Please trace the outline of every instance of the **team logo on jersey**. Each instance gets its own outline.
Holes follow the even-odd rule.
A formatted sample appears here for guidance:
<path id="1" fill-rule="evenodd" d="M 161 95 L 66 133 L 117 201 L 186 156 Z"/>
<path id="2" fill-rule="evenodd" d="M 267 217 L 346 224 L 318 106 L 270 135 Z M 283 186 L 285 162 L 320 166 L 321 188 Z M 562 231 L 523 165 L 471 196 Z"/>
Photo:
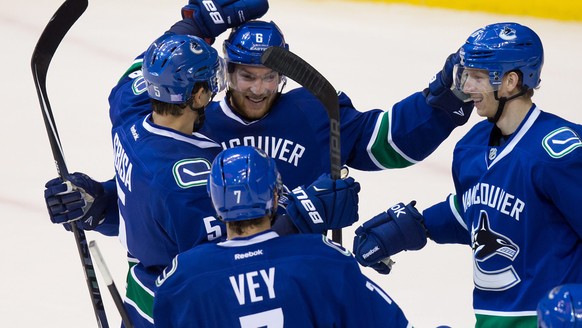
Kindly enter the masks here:
<path id="1" fill-rule="evenodd" d="M 560 158 L 565 156 L 571 152 L 575 149 L 582 146 L 582 142 L 580 138 L 577 133 L 569 128 L 565 127 L 562 127 L 551 132 L 543 138 L 542 143 L 543 147 L 550 156 L 554 158 Z"/>
<path id="2" fill-rule="evenodd" d="M 157 277 L 155 283 L 157 287 L 159 287 L 163 284 L 165 280 L 171 276 L 172 274 L 176 272 L 178 265 L 178 256 L 174 257 L 170 265 L 165 268 L 162 273 L 162 274 Z"/>
<path id="3" fill-rule="evenodd" d="M 496 232 L 491 229 L 487 211 L 481 210 L 477 226 L 472 228 L 472 245 L 474 262 L 474 281 L 476 288 L 483 290 L 500 291 L 508 289 L 514 286 L 521 281 L 521 280 L 512 265 L 493 271 L 487 271 L 481 268 L 480 264 L 497 255 L 501 256 L 513 261 L 519 253 L 519 247 L 512 240 L 505 236 Z"/>
<path id="4" fill-rule="evenodd" d="M 202 158 L 198 158 L 194 159 L 187 159 L 181 160 L 175 163 L 173 169 L 173 174 L 178 185 L 182 188 L 188 188 L 198 186 L 206 185 L 208 176 L 210 172 L 211 163 L 207 160 Z"/>
<path id="5" fill-rule="evenodd" d="M 139 73 L 140 75 L 135 78 L 132 84 L 132 90 L 134 94 L 135 95 L 139 95 L 147 91 L 147 84 L 140 71 Z"/>

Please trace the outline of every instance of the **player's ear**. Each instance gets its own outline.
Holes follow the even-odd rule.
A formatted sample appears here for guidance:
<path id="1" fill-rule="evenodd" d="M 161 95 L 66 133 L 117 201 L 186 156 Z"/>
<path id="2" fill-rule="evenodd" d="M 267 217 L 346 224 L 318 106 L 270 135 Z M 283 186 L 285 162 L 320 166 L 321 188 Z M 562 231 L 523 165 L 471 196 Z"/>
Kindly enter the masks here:
<path id="1" fill-rule="evenodd" d="M 202 88 L 198 88 L 196 92 L 193 93 L 193 106 L 194 108 L 198 108 L 203 107 L 207 105 L 209 101 L 211 96 L 211 92 L 209 88 L 203 87 Z"/>
<path id="2" fill-rule="evenodd" d="M 513 90 L 518 87 L 519 83 L 519 75 L 515 72 L 509 72 L 506 77 L 505 81 L 509 90 Z"/>

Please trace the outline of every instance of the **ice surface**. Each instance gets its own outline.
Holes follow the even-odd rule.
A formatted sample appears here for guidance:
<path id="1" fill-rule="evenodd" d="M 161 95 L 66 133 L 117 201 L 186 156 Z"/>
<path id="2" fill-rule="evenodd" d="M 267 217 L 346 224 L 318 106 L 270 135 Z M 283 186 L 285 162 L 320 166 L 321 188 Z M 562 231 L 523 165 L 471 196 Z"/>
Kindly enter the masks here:
<path id="1" fill-rule="evenodd" d="M 455 51 L 472 31 L 486 24 L 502 21 L 518 21 L 535 29 L 545 44 L 546 58 L 541 87 L 534 99 L 541 108 L 578 122 L 582 121 L 582 109 L 576 95 L 581 93 L 582 24 L 504 15 L 481 14 L 409 6 L 330 1 L 272 0 L 266 19 L 276 21 L 283 31 L 291 48 L 323 73 L 335 87 L 346 92 L 361 111 L 376 108 L 389 109 L 393 103 L 426 86 L 431 76 L 439 70 L 448 54 Z M 2 261 L 0 296 L 0 327 L 96 327 L 95 319 L 72 235 L 49 222 L 42 195 L 44 183 L 56 174 L 30 70 L 30 58 L 38 37 L 61 2 L 53 0 L 33 1 L 0 0 L 1 72 L 1 93 L 4 111 L 2 116 L 0 169 L 0 257 Z M 110 146 L 107 97 L 110 89 L 136 56 L 179 17 L 179 8 L 187 1 L 119 0 L 91 1 L 88 9 L 71 30 L 56 53 L 48 73 L 48 90 L 69 170 L 84 172 L 104 181 L 113 175 Z M 471 306 L 472 273 L 469 247 L 429 243 L 423 251 L 402 253 L 394 258 L 396 264 L 390 276 L 381 276 L 372 270 L 365 270 L 366 274 L 381 285 L 403 309 L 414 325 L 421 328 L 447 324 L 453 327 L 470 327 L 474 322 Z M 441 200 L 453 190 L 449 172 L 453 145 L 479 118 L 475 115 L 466 126 L 458 129 L 428 160 L 411 168 L 371 173 L 351 172 L 362 184 L 360 218 L 367 219 L 397 202 L 417 199 L 420 210 Z M 97 240 L 118 286 L 123 294 L 126 266 L 123 248 L 116 239 L 88 232 L 88 240 Z M 117 327 L 120 320 L 104 283 L 99 280 L 111 327 Z M 344 234 L 345 245 L 351 249 L 353 229 L 345 229 Z M 220 49 L 222 38 L 215 45 Z"/>

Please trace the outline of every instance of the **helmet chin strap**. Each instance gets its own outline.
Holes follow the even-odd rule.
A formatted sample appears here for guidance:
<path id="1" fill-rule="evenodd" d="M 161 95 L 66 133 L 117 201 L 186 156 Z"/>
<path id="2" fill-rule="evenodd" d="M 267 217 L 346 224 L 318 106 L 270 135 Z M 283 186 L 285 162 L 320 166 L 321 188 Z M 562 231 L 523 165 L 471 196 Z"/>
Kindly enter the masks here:
<path id="1" fill-rule="evenodd" d="M 202 126 L 205 120 L 205 109 L 207 105 L 199 107 L 194 107 L 193 104 L 194 97 L 191 97 L 187 104 L 189 104 L 188 105 L 190 109 L 198 114 L 198 118 L 197 119 L 194 123 L 193 131 L 195 132 L 199 130 Z M 216 93 L 212 93 L 212 95 L 208 103 L 212 102 L 214 97 L 215 97 Z"/>
<path id="2" fill-rule="evenodd" d="M 499 101 L 498 109 L 493 117 L 488 117 L 487 120 L 492 123 L 497 123 L 497 122 L 500 118 L 503 112 L 506 103 L 511 100 L 521 96 L 525 94 L 528 90 L 528 88 L 524 87 L 520 92 L 510 97 L 499 97 L 498 94 L 498 90 L 494 91 L 494 95 L 495 99 Z"/>

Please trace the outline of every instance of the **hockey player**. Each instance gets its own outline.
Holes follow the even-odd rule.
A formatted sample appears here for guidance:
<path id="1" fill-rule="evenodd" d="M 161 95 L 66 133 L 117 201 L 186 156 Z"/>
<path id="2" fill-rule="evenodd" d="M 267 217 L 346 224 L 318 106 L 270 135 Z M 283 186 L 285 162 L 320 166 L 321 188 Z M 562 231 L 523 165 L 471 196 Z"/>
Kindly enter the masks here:
<path id="1" fill-rule="evenodd" d="M 544 56 L 542 43 L 537 34 L 528 27 L 515 23 L 497 23 L 479 29 L 470 35 L 460 50 L 461 60 L 455 79 L 457 88 L 471 97 L 479 115 L 488 119 L 475 125 L 456 145 L 452 165 L 453 179 L 456 193 L 420 213 L 414 207 L 414 202 L 406 206 L 400 203 L 357 228 L 354 243 L 354 252 L 359 262 L 382 271 L 383 263 L 379 261 L 403 250 L 421 249 L 425 244 L 427 236 L 437 243 L 457 243 L 470 245 L 473 251 L 474 279 L 473 303 L 477 327 L 536 327 L 536 305 L 544 294 L 556 285 L 582 282 L 582 222 L 578 205 L 582 194 L 582 126 L 543 111 L 531 101 L 535 89 L 539 87 Z"/>
<path id="2" fill-rule="evenodd" d="M 311 182 L 323 172 L 329 172 L 329 120 L 323 104 L 304 87 L 281 93 L 286 81 L 284 76 L 260 64 L 261 55 L 270 46 L 289 48 L 281 31 L 274 22 L 250 21 L 232 30 L 223 47 L 228 69 L 228 93 L 220 102 L 211 104 L 206 112 L 207 122 L 201 131 L 222 145 L 223 149 L 241 145 L 255 146 L 262 149 L 276 161 L 286 185 L 291 188 Z M 437 148 L 455 127 L 466 122 L 473 107 L 471 102 L 463 102 L 451 92 L 453 65 L 459 56 L 451 56 L 443 69 L 425 92 L 417 92 L 396 104 L 388 112 L 377 109 L 361 112 L 355 109 L 346 93 L 339 92 L 341 141 L 341 161 L 343 165 L 366 171 L 406 167 L 424 159 Z"/>
<path id="3" fill-rule="evenodd" d="M 253 147 L 243 146 L 225 150 L 214 160 L 208 182 L 208 190 L 219 217 L 227 225 L 227 240 L 214 244 L 201 245 L 177 256 L 156 282 L 158 286 L 154 303 L 154 317 L 158 328 L 179 327 L 183 328 L 206 327 L 408 327 L 408 321 L 396 303 L 379 287 L 363 275 L 350 252 L 319 234 L 298 234 L 281 237 L 270 228 L 282 187 L 275 161 L 261 150 Z"/>
<path id="4" fill-rule="evenodd" d="M 96 183 L 83 174 L 72 174 L 68 179 L 72 184 L 83 187 L 70 193 L 68 184 L 57 178 L 48 184 L 45 196 L 55 222 L 67 222 L 76 211 L 83 212 L 84 200 L 96 199 L 96 203 L 88 209 L 83 225 L 94 225 L 111 235 L 117 234 L 127 250 L 130 263 L 126 289 L 126 307 L 134 327 L 153 327 L 152 309 L 156 278 L 177 254 L 202 243 L 217 242 L 224 234 L 224 224 L 217 219 L 205 186 L 212 161 L 221 150 L 221 146 L 195 131 L 203 122 L 205 107 L 216 93 L 224 89 L 225 78 L 223 61 L 214 49 L 203 40 L 195 36 L 167 33 L 155 41 L 144 54 L 140 55 L 112 91 L 109 99 L 117 190 L 117 206 L 104 206 L 112 192 L 104 192 L 101 184 Z M 341 227 L 357 221 L 358 184 L 351 178 L 336 182 L 324 176 L 317 181 L 318 191 L 313 187 L 308 187 L 302 201 L 308 200 L 320 216 L 319 226 L 329 223 L 334 228 L 333 217 L 347 222 L 336 222 Z M 112 221 L 119 221 L 119 227 L 110 223 L 99 225 L 105 211 Z M 302 213 L 309 215 L 303 208 L 294 211 L 295 218 Z M 111 214 L 111 208 L 118 208 L 119 213 Z M 291 198 L 290 209 L 295 206 Z M 348 211 L 343 216 L 341 209 Z M 287 222 L 282 218 L 276 222 Z M 106 198 L 100 204 L 100 197 Z"/>
<path id="5" fill-rule="evenodd" d="M 260 65 L 260 57 L 265 49 L 270 46 L 288 47 L 279 28 L 273 22 L 251 21 L 234 30 L 223 45 L 228 63 L 229 90 L 225 98 L 219 102 L 212 102 L 205 111 L 207 119 L 200 132 L 220 143 L 223 149 L 240 145 L 251 145 L 265 150 L 276 161 L 288 187 L 293 188 L 310 183 L 324 172 L 329 172 L 329 121 L 323 105 L 304 87 L 281 94 L 285 78 L 278 73 Z M 443 68 L 424 91 L 416 93 L 396 104 L 388 112 L 377 109 L 359 113 L 344 92 L 340 94 L 342 163 L 360 170 L 375 170 L 406 167 L 426 158 L 450 133 L 455 127 L 466 122 L 473 108 L 472 101 L 463 101 L 451 90 L 454 64 L 458 62 L 458 54 L 453 54 L 447 59 Z M 101 184 L 84 175 L 71 181 L 79 188 L 93 190 L 95 201 L 88 197 L 84 201 L 78 192 L 74 198 L 62 193 L 65 189 L 50 188 L 44 198 L 58 197 L 59 206 L 50 210 L 52 222 L 59 223 L 79 219 L 80 228 L 103 230 L 108 226 L 98 226 L 99 222 L 111 222 L 115 225 L 114 211 L 115 203 L 106 201 L 114 198 L 109 194 L 115 191 L 112 180 Z M 187 18 L 172 26 L 171 32 L 185 34 L 201 34 L 200 29 Z M 324 230 L 316 227 L 309 227 L 307 232 Z M 53 186 L 63 182 L 57 179 L 48 183 Z M 114 214 L 106 216 L 112 219 L 104 220 L 105 214 Z"/>
<path id="6" fill-rule="evenodd" d="M 221 227 L 213 217 L 213 208 L 202 186 L 211 162 L 220 151 L 220 146 L 203 136 L 193 133 L 194 126 L 199 122 L 205 107 L 214 95 L 224 87 L 223 63 L 217 52 L 202 39 L 191 36 L 166 34 L 155 41 L 143 55 L 138 58 L 112 91 L 109 100 L 117 187 L 120 224 L 119 240 L 126 246 L 132 267 L 128 273 L 126 299 L 128 312 L 135 327 L 153 327 L 151 308 L 155 279 L 176 254 L 197 244 L 210 241 L 221 236 Z"/>
<path id="7" fill-rule="evenodd" d="M 537 308 L 538 323 L 538 327 L 543 328 L 571 328 L 582 327 L 582 284 L 578 283 L 576 284 L 567 284 L 558 286 L 554 288 L 543 297 L 540 301 Z"/>
<path id="8" fill-rule="evenodd" d="M 224 147 L 250 144 L 264 149 L 280 163 L 281 171 L 290 188 L 301 187 L 289 195 L 291 202 L 287 209 L 291 218 L 303 217 L 308 211 L 303 207 L 294 205 L 304 192 L 322 200 L 320 205 L 327 209 L 325 215 L 330 220 L 296 220 L 288 230 L 297 228 L 301 232 L 322 232 L 328 229 L 337 229 L 353 223 L 357 216 L 345 215 L 357 201 L 335 202 L 336 192 L 343 192 L 347 198 L 357 192 L 358 185 L 341 180 L 337 183 L 324 177 L 319 183 L 327 188 L 301 188 L 329 171 L 329 122 L 325 111 L 319 101 L 303 88 L 281 94 L 284 76 L 258 64 L 259 57 L 268 46 L 287 46 L 281 33 L 274 23 L 252 21 L 235 30 L 225 44 L 229 65 L 230 90 L 222 102 L 212 102 L 206 110 L 206 119 L 201 128 Z M 373 110 L 361 113 L 354 108 L 346 94 L 340 94 L 342 147 L 342 163 L 363 170 L 374 170 L 405 167 L 425 158 L 446 138 L 455 127 L 465 123 L 472 109 L 472 103 L 461 100 L 451 91 L 453 67 L 459 57 L 454 55 L 448 58 L 443 69 L 423 92 L 418 92 L 395 105 L 390 111 Z M 71 189 L 59 178 L 48 182 L 45 196 L 52 222 L 58 223 L 76 222 L 82 229 L 104 231 L 115 235 L 118 221 L 126 234 L 132 233 L 126 227 L 128 218 L 115 216 L 117 204 L 113 200 L 115 180 L 100 184 L 81 174 L 70 176 L 70 182 L 76 187 Z M 200 1 L 192 0 L 184 11 L 184 19 L 170 28 L 170 33 L 196 35 L 211 39 L 226 30 L 215 25 Z M 198 187 L 202 180 L 187 172 L 204 168 L 206 163 L 188 160 L 175 167 L 176 182 L 188 187 Z M 224 1 L 230 10 L 242 6 L 252 13 L 241 16 L 247 18 L 259 18 L 266 9 L 260 9 L 263 2 L 257 0 L 241 2 Z M 129 276 L 128 296 L 133 286 L 144 296 L 143 301 L 135 301 L 134 308 L 144 307 L 138 313 L 149 315 L 145 309 L 151 301 L 151 294 L 138 283 L 136 274 Z M 124 166 L 124 151 L 116 154 L 116 168 L 123 170 L 118 176 L 117 186 L 123 187 L 130 176 Z M 206 221 L 209 238 L 216 238 L 219 230 L 210 223 L 216 222 L 209 217 Z M 135 240 L 141 242 L 144 254 L 151 245 L 135 231 Z M 118 188 L 120 207 L 127 192 Z M 337 203 L 345 206 L 339 210 L 339 218 L 333 212 Z M 326 189 L 332 194 L 320 195 L 316 190 Z M 217 124 L 205 128 L 213 120 Z M 243 38 L 247 32 L 250 40 Z"/>

